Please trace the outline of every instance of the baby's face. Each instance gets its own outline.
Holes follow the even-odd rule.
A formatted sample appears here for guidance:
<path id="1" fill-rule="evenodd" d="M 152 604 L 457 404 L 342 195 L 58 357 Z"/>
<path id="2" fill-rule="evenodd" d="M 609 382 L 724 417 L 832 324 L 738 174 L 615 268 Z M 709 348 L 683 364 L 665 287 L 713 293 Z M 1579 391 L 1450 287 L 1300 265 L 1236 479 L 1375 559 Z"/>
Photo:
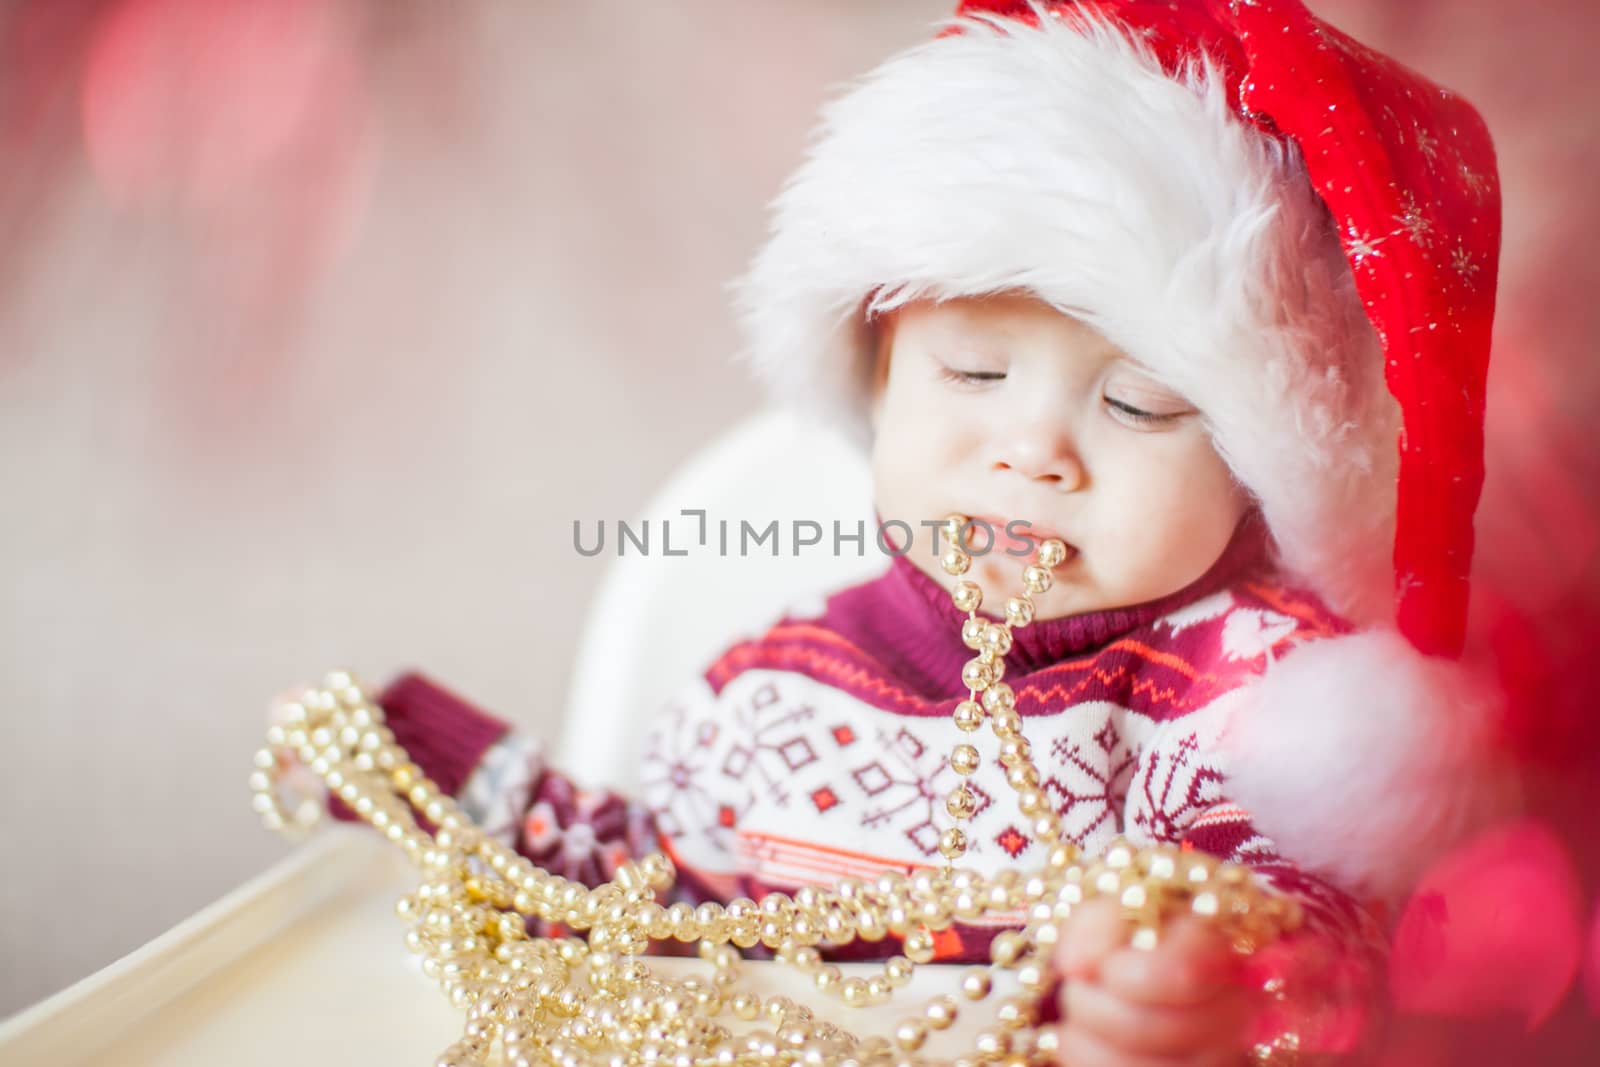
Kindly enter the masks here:
<path id="1" fill-rule="evenodd" d="M 974 558 L 969 577 L 985 591 L 983 610 L 997 615 L 1005 597 L 1021 591 L 1021 569 L 1028 560 L 1005 552 L 1020 546 L 1003 532 L 1008 520 L 1027 520 L 1036 538 L 1058 537 L 1070 547 L 1050 592 L 1034 596 L 1040 619 L 1128 606 L 1173 593 L 1200 577 L 1221 555 L 1249 501 L 1211 445 L 1200 415 L 1181 397 L 1156 383 L 1094 329 L 1028 295 L 911 303 L 881 322 L 872 462 L 877 510 L 884 520 L 902 519 L 914 532 L 909 559 L 950 589 L 958 579 L 943 573 L 930 545 L 935 532 L 918 524 L 955 512 L 994 523 L 998 537 L 992 551 Z M 986 536 L 980 528 L 972 534 L 972 549 L 982 550 Z"/>

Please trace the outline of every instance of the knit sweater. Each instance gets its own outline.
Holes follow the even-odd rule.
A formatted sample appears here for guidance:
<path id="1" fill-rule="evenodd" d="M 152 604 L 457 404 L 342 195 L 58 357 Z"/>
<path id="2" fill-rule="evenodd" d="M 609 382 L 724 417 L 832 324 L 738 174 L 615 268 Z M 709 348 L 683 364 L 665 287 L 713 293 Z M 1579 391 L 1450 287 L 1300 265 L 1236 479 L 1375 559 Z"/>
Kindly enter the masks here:
<path id="1" fill-rule="evenodd" d="M 1043 862 L 1006 785 L 992 736 L 960 734 L 950 716 L 966 695 L 959 668 L 972 654 L 959 639 L 962 614 L 937 583 L 902 555 L 879 577 L 833 595 L 816 611 L 784 618 L 762 636 L 729 647 L 654 720 L 634 797 L 583 788 L 546 764 L 539 744 L 416 673 L 399 678 L 380 698 L 397 741 L 488 831 L 551 871 L 594 885 L 626 858 L 662 849 L 679 870 L 679 898 L 728 900 L 811 884 L 942 865 L 937 848 L 945 797 L 958 781 L 945 758 L 961 740 L 977 744 L 985 762 L 967 782 L 978 796 L 962 864 L 986 873 Z M 1315 971 L 1341 965 L 1339 1001 L 1367 1000 L 1381 941 L 1369 912 L 1344 891 L 1288 863 L 1225 793 L 1226 762 L 1217 742 L 1229 713 L 1269 663 L 1303 642 L 1348 632 L 1349 626 L 1311 595 L 1278 579 L 1259 520 L 1246 520 L 1212 569 L 1185 589 L 1150 603 L 1037 622 L 1015 631 L 1006 674 L 1047 795 L 1071 839 L 1092 854 L 1119 836 L 1138 844 L 1165 842 L 1249 866 L 1261 882 L 1302 901 L 1309 936 L 1325 942 Z M 1019 916 L 956 927 L 936 939 L 937 959 L 986 960 L 988 940 Z M 882 957 L 898 950 L 893 938 L 835 951 L 838 958 Z"/>

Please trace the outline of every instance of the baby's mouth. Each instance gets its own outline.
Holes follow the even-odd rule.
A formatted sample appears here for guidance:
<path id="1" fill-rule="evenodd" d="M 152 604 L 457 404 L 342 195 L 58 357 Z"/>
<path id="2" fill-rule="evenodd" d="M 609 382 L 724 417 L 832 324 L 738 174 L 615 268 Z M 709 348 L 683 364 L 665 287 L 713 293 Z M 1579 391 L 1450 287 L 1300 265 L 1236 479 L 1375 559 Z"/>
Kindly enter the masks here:
<path id="1" fill-rule="evenodd" d="M 974 520 L 986 523 L 993 529 L 994 537 L 989 553 L 1020 562 L 1030 562 L 1034 560 L 1042 543 L 1052 539 L 1060 541 L 1066 548 L 1063 564 L 1072 562 L 1080 553 L 1076 546 L 1053 530 L 1031 524 L 1013 529 L 1008 524 L 1020 520 L 1007 520 L 991 516 L 977 516 Z M 1018 541 L 1025 541 L 1030 547 L 1030 551 L 1025 555 L 1017 553 Z M 982 531 L 968 535 L 974 539 L 982 539 Z"/>

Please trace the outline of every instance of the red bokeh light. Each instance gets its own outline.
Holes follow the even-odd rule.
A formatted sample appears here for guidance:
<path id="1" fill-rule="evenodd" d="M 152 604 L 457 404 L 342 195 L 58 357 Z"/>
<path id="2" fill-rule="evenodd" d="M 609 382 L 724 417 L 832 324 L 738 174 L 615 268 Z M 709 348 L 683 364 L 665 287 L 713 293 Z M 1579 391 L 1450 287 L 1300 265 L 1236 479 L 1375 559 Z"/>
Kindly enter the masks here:
<path id="1" fill-rule="evenodd" d="M 1459 1018 L 1513 1016 L 1532 1029 L 1546 1019 L 1566 995 L 1578 968 L 1582 939 L 1580 894 L 1575 870 L 1561 841 L 1543 825 L 1527 819 L 1488 831 L 1450 854 L 1426 875 L 1405 908 L 1396 930 L 1390 962 L 1391 991 L 1396 1007 L 1403 1012 Z"/>
<path id="2" fill-rule="evenodd" d="M 367 54 L 350 7 L 318 0 L 119 0 L 100 11 L 88 35 L 80 94 L 80 115 L 86 156 L 98 186 L 121 209 L 157 216 L 180 256 L 181 335 L 164 349 L 174 425 L 204 443 L 192 451 L 196 458 L 215 454 L 216 446 L 241 442 L 236 428 L 290 382 L 285 362 L 296 349 L 292 339 L 307 305 L 356 235 L 366 210 L 375 167 L 376 133 L 367 91 Z"/>
<path id="3" fill-rule="evenodd" d="M 338 56 L 338 24 L 319 0 L 125 0 L 105 13 L 89 48 L 83 84 L 82 115 L 87 150 L 96 175 L 114 197 L 143 201 L 176 195 L 208 202 L 229 197 L 262 168 L 295 149 L 317 123 L 318 109 L 328 96 L 346 93 L 349 72 Z"/>

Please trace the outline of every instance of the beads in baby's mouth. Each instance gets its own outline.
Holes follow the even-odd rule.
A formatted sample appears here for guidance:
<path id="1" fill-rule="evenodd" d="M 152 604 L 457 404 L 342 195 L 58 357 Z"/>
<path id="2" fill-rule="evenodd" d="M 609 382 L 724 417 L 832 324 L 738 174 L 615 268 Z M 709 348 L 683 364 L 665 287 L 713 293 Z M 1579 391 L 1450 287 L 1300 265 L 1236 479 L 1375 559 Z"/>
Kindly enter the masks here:
<path id="1" fill-rule="evenodd" d="M 1012 688 L 1002 681 L 1005 657 L 1013 647 L 1013 630 L 1029 625 L 1036 615 L 1031 595 L 1045 592 L 1052 586 L 1051 570 L 1066 560 L 1066 544 L 1051 538 L 1040 544 L 1033 563 L 1026 564 L 1022 573 L 1024 592 L 1006 600 L 1004 621 L 991 621 L 976 614 L 983 601 L 982 589 L 970 580 L 959 581 L 950 594 L 955 607 L 968 615 L 961 628 L 962 642 L 977 655 L 963 665 L 961 678 L 970 695 L 956 704 L 952 720 L 962 733 L 973 733 L 987 720 L 1000 745 L 1000 763 L 1007 769 L 1006 783 L 1016 791 L 1019 811 L 1030 820 L 1036 840 L 1049 845 L 1060 838 L 1060 821 L 1037 787 L 1041 778 L 1021 729 Z M 956 822 L 939 835 L 939 852 L 950 865 L 967 853 L 970 838 L 961 824 L 976 812 L 977 798 L 971 787 L 963 780 L 946 797 L 946 810 Z M 939 530 L 949 543 L 940 560 L 945 572 L 959 577 L 969 572 L 972 558 L 965 549 L 969 519 L 954 513 L 943 520 Z M 962 741 L 953 751 L 948 764 L 958 776 L 969 777 L 981 767 L 976 746 Z"/>

